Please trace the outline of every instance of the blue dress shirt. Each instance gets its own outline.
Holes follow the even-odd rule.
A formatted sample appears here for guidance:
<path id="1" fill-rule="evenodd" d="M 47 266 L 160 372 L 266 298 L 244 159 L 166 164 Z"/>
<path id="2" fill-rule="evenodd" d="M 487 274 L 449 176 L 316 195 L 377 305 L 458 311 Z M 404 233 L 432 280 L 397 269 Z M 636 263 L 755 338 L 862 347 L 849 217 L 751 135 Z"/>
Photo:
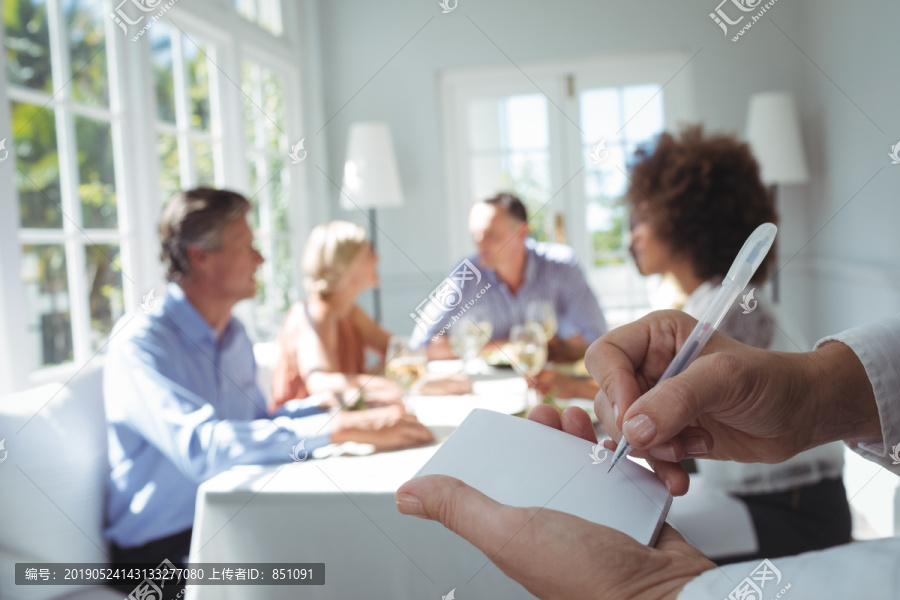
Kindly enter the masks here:
<path id="1" fill-rule="evenodd" d="M 554 307 L 558 324 L 558 336 L 564 340 L 579 334 L 589 344 L 607 332 L 607 325 L 597 300 L 587 283 L 578 265 L 572 249 L 565 245 L 535 241 L 530 238 L 525 240 L 526 258 L 524 281 L 515 294 L 499 278 L 496 271 L 480 264 L 477 255 L 466 259 L 477 271 L 460 266 L 423 302 L 411 316 L 418 321 L 409 342 L 415 347 L 430 343 L 438 335 L 449 334 L 456 317 L 490 321 L 493 328 L 492 339 L 508 339 L 512 326 L 525 322 L 529 305 L 538 301 L 547 301 Z"/>
<path id="2" fill-rule="evenodd" d="M 290 462 L 293 447 L 303 441 L 307 452 L 330 442 L 329 414 L 301 400 L 288 401 L 276 414 L 268 416 L 266 402 L 256 383 L 256 366 L 251 342 L 239 320 L 232 318 L 220 338 L 186 298 L 180 286 L 170 283 L 160 309 L 153 314 L 127 315 L 118 322 L 110 338 L 104 370 L 104 398 L 108 424 L 110 472 L 105 530 L 108 540 L 124 548 L 136 547 L 192 528 L 198 484 L 235 465 Z"/>

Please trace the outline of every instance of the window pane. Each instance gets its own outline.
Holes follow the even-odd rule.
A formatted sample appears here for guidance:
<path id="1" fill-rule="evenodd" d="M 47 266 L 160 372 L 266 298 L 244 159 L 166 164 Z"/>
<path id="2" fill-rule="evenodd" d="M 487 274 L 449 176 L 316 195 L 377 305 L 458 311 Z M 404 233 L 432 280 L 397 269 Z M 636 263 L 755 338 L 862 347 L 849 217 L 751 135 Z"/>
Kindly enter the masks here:
<path id="1" fill-rule="evenodd" d="M 63 245 L 25 245 L 22 249 L 21 278 L 26 295 L 25 312 L 29 342 L 30 363 L 35 367 L 57 364 L 73 360 L 73 350 L 65 251 Z"/>
<path id="2" fill-rule="evenodd" d="M 249 188 L 247 196 L 250 200 L 251 204 L 251 208 L 248 214 L 248 219 L 252 230 L 257 231 L 260 226 L 260 213 L 259 204 L 260 198 L 258 193 L 260 189 L 259 176 L 257 160 L 251 158 L 249 162 Z"/>
<path id="3" fill-rule="evenodd" d="M 27 228 L 61 228 L 63 220 L 59 208 L 61 199 L 56 131 L 53 111 L 26 104 L 12 102 L 12 130 L 15 134 L 15 139 L 8 139 L 8 150 L 12 151 L 10 144 L 14 145 L 17 158 L 17 167 L 16 176 L 19 195 L 20 226 Z"/>
<path id="4" fill-rule="evenodd" d="M 234 4 L 237 11 L 240 15 L 249 21 L 256 23 L 262 27 L 275 35 L 281 35 L 282 31 L 281 18 L 281 7 L 280 0 L 234 0 Z"/>
<path id="5" fill-rule="evenodd" d="M 282 81 L 267 69 L 261 69 L 262 83 L 262 96 L 264 101 L 262 118 L 263 128 L 266 134 L 266 142 L 269 150 L 277 154 L 287 147 L 284 130 L 284 91 Z"/>
<path id="6" fill-rule="evenodd" d="M 552 220 L 554 209 L 548 206 L 537 215 L 537 211 L 544 207 L 550 198 L 549 183 L 549 154 L 545 152 L 522 152 L 491 156 L 476 156 L 471 159 L 472 187 L 473 200 L 485 199 L 501 191 L 511 191 L 521 198 L 528 211 L 530 221 L 529 225 L 534 237 L 540 240 L 552 239 Z"/>
<path id="7" fill-rule="evenodd" d="M 274 304 L 275 309 L 282 313 L 286 312 L 290 305 L 299 298 L 298 290 L 295 289 L 293 273 L 294 260 L 291 249 L 289 238 L 279 238 L 274 241 L 274 256 L 265 258 L 274 262 L 274 280 L 273 284 Z"/>
<path id="8" fill-rule="evenodd" d="M 627 179 L 621 168 L 626 158 L 622 147 L 618 144 L 607 142 L 605 148 L 608 153 L 608 158 L 598 166 L 593 164 L 591 157 L 593 147 L 589 146 L 583 149 L 584 163 L 586 167 L 585 172 L 585 193 L 588 200 L 607 199 L 617 199 L 624 195 L 626 189 Z"/>
<path id="9" fill-rule="evenodd" d="M 613 203 L 592 202 L 587 205 L 587 228 L 591 238 L 592 262 L 594 266 L 625 263 L 624 232 L 627 211 L 622 203 L 617 201 Z"/>
<path id="10" fill-rule="evenodd" d="M 178 147 L 176 136 L 162 133 L 158 136 L 158 152 L 160 159 L 159 167 L 160 173 L 160 178 L 159 183 L 162 195 L 162 200 L 164 203 L 176 193 L 181 190 Z"/>
<path id="11" fill-rule="evenodd" d="M 258 13 L 256 0 L 235 0 L 235 6 L 239 14 L 246 19 L 252 22 L 256 22 Z"/>
<path id="12" fill-rule="evenodd" d="M 119 246 L 110 245 L 93 245 L 85 247 L 86 269 L 86 279 L 88 284 L 91 321 L 91 337 L 92 349 L 96 351 L 102 347 L 114 324 L 124 312 L 124 300 Z"/>
<path id="13" fill-rule="evenodd" d="M 194 162 L 195 174 L 195 185 L 202 185 L 215 186 L 215 177 L 212 148 L 209 143 L 196 141 L 191 143 Z"/>
<path id="14" fill-rule="evenodd" d="M 275 35 L 281 35 L 282 31 L 281 22 L 281 8 L 280 4 L 281 0 L 258 0 L 259 13 L 258 24 L 262 27 Z"/>
<path id="15" fill-rule="evenodd" d="M 270 160 L 270 167 L 272 171 L 272 178 L 269 186 L 271 189 L 272 209 L 273 217 L 274 221 L 273 225 L 276 232 L 286 232 L 290 231 L 290 212 L 289 171 L 284 168 L 284 162 L 280 159 Z"/>
<path id="16" fill-rule="evenodd" d="M 468 113 L 468 129 L 469 147 L 471 152 L 497 151 L 501 149 L 502 139 L 500 129 L 500 123 L 501 111 L 497 99 L 488 99 L 469 102 Z"/>
<path id="17" fill-rule="evenodd" d="M 244 115 L 246 142 L 251 146 L 261 146 L 273 153 L 280 153 L 287 150 L 287 141 L 284 129 L 284 86 L 282 80 L 271 71 L 245 60 L 242 64 L 242 104 Z M 257 128 L 261 131 L 265 139 L 257 139 Z"/>
<path id="18" fill-rule="evenodd" d="M 497 193 L 501 185 L 502 175 L 504 171 L 503 158 L 500 154 L 493 155 L 475 156 L 470 160 L 472 187 L 471 192 L 472 196 L 471 200 L 483 200 Z"/>
<path id="19" fill-rule="evenodd" d="M 623 123 L 619 89 L 615 88 L 585 90 L 580 95 L 581 122 L 584 133 L 583 138 L 585 142 L 593 144 L 605 139 L 609 139 L 617 134 Z"/>
<path id="20" fill-rule="evenodd" d="M 543 241 L 554 239 L 552 221 L 554 212 L 561 209 L 548 204 L 551 198 L 549 156 L 547 152 L 510 153 L 498 189 L 511 190 L 524 202 L 528 213 L 529 228 L 533 237 L 538 240 Z"/>
<path id="21" fill-rule="evenodd" d="M 46 0 L 4 0 L 2 4 L 2 14 L 5 32 L 7 72 L 8 80 L 12 84 L 50 92 L 52 88 L 52 80 Z"/>
<path id="22" fill-rule="evenodd" d="M 210 114 L 208 68 L 206 53 L 209 49 L 203 44 L 200 49 L 191 41 L 186 38 L 182 41 L 187 70 L 190 105 L 190 125 L 193 129 L 206 131 L 210 129 Z"/>
<path id="23" fill-rule="evenodd" d="M 662 95 L 659 85 L 653 84 L 624 88 L 623 96 L 626 118 L 631 119 L 625 128 L 625 137 L 632 142 L 639 142 L 650 138 L 664 129 Z"/>
<path id="24" fill-rule="evenodd" d="M 260 143 L 256 138 L 256 123 L 260 110 L 256 105 L 254 99 L 254 94 L 259 83 L 259 67 L 253 63 L 246 61 L 242 61 L 241 66 L 241 99 L 244 116 L 244 125 L 245 141 L 249 147 L 253 147 Z"/>
<path id="25" fill-rule="evenodd" d="M 547 100 L 545 96 L 540 94 L 521 96 L 508 97 L 505 102 L 506 126 L 506 137 L 507 147 L 512 150 L 543 149 L 547 147 L 549 142 L 549 133 L 547 107 Z"/>
<path id="26" fill-rule="evenodd" d="M 105 40 L 105 18 L 104 3 L 100 0 L 63 0 L 63 8 L 66 19 L 71 57 L 71 69 L 73 76 L 71 84 L 73 97 L 76 101 L 104 106 L 109 104 L 109 97 Z"/>
<path id="27" fill-rule="evenodd" d="M 157 119 L 174 125 L 176 121 L 172 46 L 171 29 L 162 22 L 157 22 L 149 31 L 151 50 L 151 60 L 153 65 L 155 90 L 157 109 Z"/>
<path id="28" fill-rule="evenodd" d="M 117 228 L 117 200 L 115 187 L 113 149 L 110 123 L 77 116 L 75 121 L 80 179 L 79 196 L 81 200 L 83 225 L 90 228 Z"/>

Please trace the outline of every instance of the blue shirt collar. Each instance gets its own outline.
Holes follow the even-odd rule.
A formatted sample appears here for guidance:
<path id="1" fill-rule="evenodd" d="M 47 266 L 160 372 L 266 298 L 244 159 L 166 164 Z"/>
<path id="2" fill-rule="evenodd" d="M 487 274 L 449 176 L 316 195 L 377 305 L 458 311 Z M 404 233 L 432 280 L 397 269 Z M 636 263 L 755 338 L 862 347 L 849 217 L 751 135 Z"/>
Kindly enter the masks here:
<path id="1" fill-rule="evenodd" d="M 218 343 L 216 330 L 212 327 L 208 323 L 186 297 L 181 287 L 177 283 L 171 282 L 167 285 L 167 293 L 163 303 L 163 314 L 171 319 L 174 323 L 187 337 L 196 342 L 203 340 L 208 341 L 214 345 Z M 232 325 L 233 317 L 222 336 L 224 341 Z"/>
<path id="2" fill-rule="evenodd" d="M 532 238 L 528 237 L 525 241 L 526 253 L 525 273 L 524 275 L 523 286 L 536 279 L 538 267 L 538 256 L 536 250 L 536 241 Z M 486 267 L 481 263 L 479 254 L 475 254 L 472 258 L 472 262 L 490 278 L 491 282 L 497 284 L 501 283 L 495 269 Z"/>

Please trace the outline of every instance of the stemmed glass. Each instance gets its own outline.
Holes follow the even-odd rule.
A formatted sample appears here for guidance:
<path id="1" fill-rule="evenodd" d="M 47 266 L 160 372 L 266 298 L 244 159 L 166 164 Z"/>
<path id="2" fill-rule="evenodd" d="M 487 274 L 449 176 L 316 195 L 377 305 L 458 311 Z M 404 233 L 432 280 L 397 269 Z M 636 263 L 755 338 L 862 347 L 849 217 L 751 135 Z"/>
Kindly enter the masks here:
<path id="1" fill-rule="evenodd" d="M 509 340 L 512 348 L 516 365 L 523 373 L 527 379 L 531 380 L 545 367 L 547 360 L 547 338 L 543 326 L 532 320 L 524 324 L 512 327 Z M 526 391 L 527 410 L 537 405 L 537 390 L 530 386 Z"/>
<path id="2" fill-rule="evenodd" d="M 450 329 L 450 342 L 453 353 L 463 361 L 462 371 L 466 372 L 472 361 L 490 340 L 493 332 L 493 325 L 487 321 L 475 321 L 470 318 L 465 318 Z"/>
<path id="3" fill-rule="evenodd" d="M 406 392 L 404 396 L 404 404 L 409 412 L 411 412 L 407 399 L 408 394 L 425 375 L 427 368 L 427 357 L 423 346 L 416 350 L 410 346 L 408 337 L 394 335 L 389 340 L 386 357 L 385 373 L 388 378 L 402 387 Z"/>
<path id="4" fill-rule="evenodd" d="M 552 302 L 543 300 L 530 303 L 526 310 L 526 321 L 532 321 L 540 324 L 544 331 L 547 340 L 552 339 L 556 334 L 558 330 L 558 323 L 555 310 Z"/>

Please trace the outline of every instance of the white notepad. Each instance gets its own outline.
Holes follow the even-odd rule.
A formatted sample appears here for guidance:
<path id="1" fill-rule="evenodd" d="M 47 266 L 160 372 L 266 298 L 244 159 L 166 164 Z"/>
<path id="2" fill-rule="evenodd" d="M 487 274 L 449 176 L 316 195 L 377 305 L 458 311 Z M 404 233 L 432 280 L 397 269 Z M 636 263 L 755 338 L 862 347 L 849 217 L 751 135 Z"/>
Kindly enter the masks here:
<path id="1" fill-rule="evenodd" d="M 626 459 L 621 461 L 611 473 L 606 473 L 613 453 L 600 448 L 594 453 L 594 445 L 587 441 L 529 420 L 483 409 L 472 411 L 435 454 L 416 475 L 442 474 L 457 478 L 499 502 L 518 507 L 543 507 L 569 513 L 593 522 L 618 529 L 646 545 L 654 543 L 666 517 L 673 498 L 651 471 Z"/>

